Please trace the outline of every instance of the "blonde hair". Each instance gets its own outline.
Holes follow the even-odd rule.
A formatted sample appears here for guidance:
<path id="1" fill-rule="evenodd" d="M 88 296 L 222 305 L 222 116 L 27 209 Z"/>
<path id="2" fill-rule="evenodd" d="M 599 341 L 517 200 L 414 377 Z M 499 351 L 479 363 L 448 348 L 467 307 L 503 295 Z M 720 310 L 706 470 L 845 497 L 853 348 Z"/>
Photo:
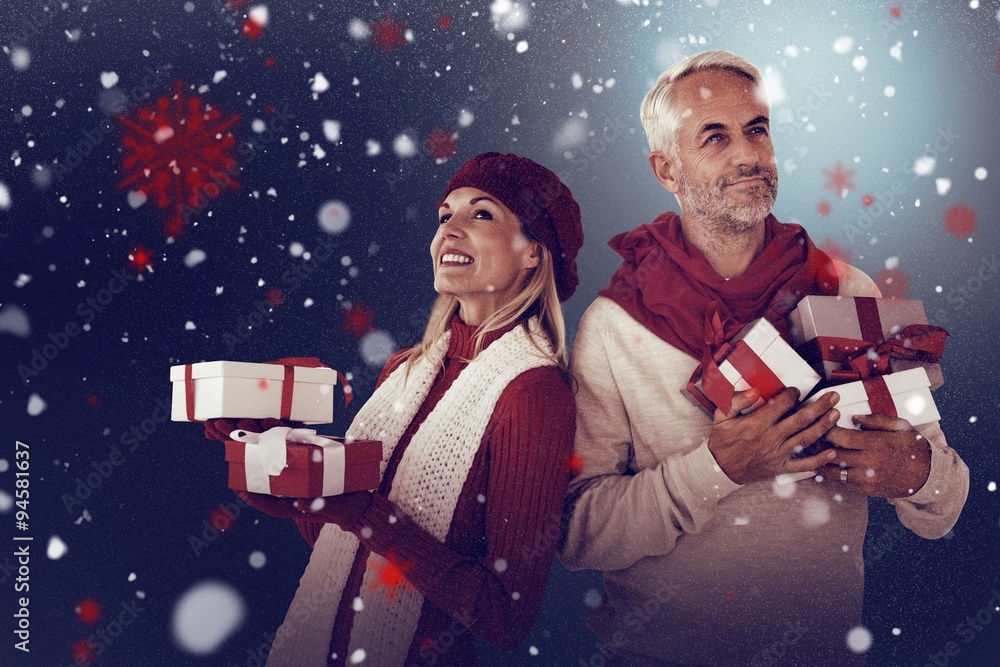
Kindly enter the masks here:
<path id="1" fill-rule="evenodd" d="M 679 81 L 696 72 L 708 70 L 724 70 L 746 77 L 759 88 L 768 106 L 766 90 L 760 70 L 742 57 L 725 50 L 714 50 L 704 52 L 682 59 L 664 71 L 659 77 L 653 88 L 647 92 L 641 104 L 640 115 L 650 146 L 650 151 L 661 151 L 669 157 L 677 157 L 677 135 L 682 118 L 683 110 L 677 108 L 672 94 L 674 85 Z"/>
<path id="2" fill-rule="evenodd" d="M 557 293 L 553 258 L 547 247 L 532 237 L 522 225 L 522 232 L 533 242 L 538 244 L 540 259 L 539 265 L 532 269 L 522 288 L 514 297 L 486 319 L 478 328 L 474 341 L 473 360 L 482 351 L 483 341 L 487 333 L 505 328 L 519 322 L 528 332 L 527 323 L 530 317 L 537 316 L 542 330 L 552 348 L 552 354 L 543 350 L 533 335 L 529 337 L 540 353 L 552 359 L 562 371 L 568 369 L 565 328 L 561 305 Z M 407 365 L 406 376 L 419 359 L 427 355 L 436 342 L 449 330 L 452 317 L 459 309 L 459 300 L 452 295 L 439 295 L 434 304 L 422 340 L 416 345 L 402 354 L 402 359 Z"/>

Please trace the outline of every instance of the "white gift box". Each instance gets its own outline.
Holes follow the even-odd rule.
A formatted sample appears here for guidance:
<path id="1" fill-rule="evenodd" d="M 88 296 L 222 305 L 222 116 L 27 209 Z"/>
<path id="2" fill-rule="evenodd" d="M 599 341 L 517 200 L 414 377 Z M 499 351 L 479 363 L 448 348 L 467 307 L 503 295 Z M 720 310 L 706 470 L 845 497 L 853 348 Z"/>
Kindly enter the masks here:
<path id="1" fill-rule="evenodd" d="M 852 420 L 853 415 L 867 415 L 878 412 L 905 419 L 913 426 L 939 421 L 940 417 L 930 391 L 931 382 L 924 368 L 919 367 L 861 381 L 856 381 L 823 389 L 808 399 L 808 403 L 814 402 L 827 393 L 835 391 L 841 396 L 836 408 L 841 416 L 836 425 L 846 428 L 860 429 Z"/>
<path id="2" fill-rule="evenodd" d="M 170 378 L 172 385 L 172 421 L 201 421 L 220 418 L 279 419 L 310 424 L 331 423 L 333 419 L 333 386 L 337 380 L 336 371 L 328 367 L 311 367 L 265 363 L 256 363 L 229 361 L 212 361 L 170 367 Z"/>

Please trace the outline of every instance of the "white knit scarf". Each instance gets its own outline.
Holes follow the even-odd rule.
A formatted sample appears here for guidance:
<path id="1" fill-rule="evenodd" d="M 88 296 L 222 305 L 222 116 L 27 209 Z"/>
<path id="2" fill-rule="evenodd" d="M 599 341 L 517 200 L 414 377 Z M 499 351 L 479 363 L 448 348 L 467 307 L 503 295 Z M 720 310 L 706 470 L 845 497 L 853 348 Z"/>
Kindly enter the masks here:
<path id="1" fill-rule="evenodd" d="M 399 463 L 388 497 L 411 519 L 442 543 L 446 539 L 457 501 L 500 395 L 512 380 L 529 369 L 555 364 L 537 349 L 522 326 L 518 326 L 488 346 L 456 378 L 412 438 Z M 324 525 L 291 605 L 273 643 L 266 667 L 325 667 L 334 621 L 360 543 L 357 537 L 333 524 Z M 364 655 L 364 664 L 374 667 L 396 667 L 403 664 L 417 628 L 424 597 L 410 584 L 395 588 L 392 595 L 377 583 L 378 573 L 389 563 L 381 555 L 369 554 L 359 598 L 353 601 L 355 615 L 347 658 L 348 665 Z M 388 377 L 359 412 L 348 431 L 349 437 L 383 442 L 382 475 L 403 432 L 415 416 L 433 384 L 449 344 L 450 330 L 413 366 L 404 385 L 405 363 Z M 535 317 L 528 321 L 532 336 L 542 349 L 551 354 L 551 348 Z"/>

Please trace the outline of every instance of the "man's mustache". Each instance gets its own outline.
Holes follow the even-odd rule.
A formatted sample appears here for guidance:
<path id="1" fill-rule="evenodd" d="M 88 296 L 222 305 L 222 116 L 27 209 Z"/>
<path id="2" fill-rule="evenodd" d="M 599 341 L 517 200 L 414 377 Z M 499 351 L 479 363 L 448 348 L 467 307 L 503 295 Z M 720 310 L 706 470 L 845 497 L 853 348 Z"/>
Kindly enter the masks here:
<path id="1" fill-rule="evenodd" d="M 777 174 L 775 170 L 758 165 L 751 169 L 740 171 L 724 180 L 722 184 L 723 187 L 731 185 L 741 180 L 757 177 L 762 178 L 769 186 L 773 186 L 776 182 L 777 178 Z"/>

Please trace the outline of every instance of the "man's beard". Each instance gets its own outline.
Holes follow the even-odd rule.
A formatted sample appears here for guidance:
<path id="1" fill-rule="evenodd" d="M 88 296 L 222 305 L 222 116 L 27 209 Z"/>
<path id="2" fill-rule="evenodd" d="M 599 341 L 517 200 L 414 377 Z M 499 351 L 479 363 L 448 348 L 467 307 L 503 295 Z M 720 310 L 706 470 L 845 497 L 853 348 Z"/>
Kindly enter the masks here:
<path id="1" fill-rule="evenodd" d="M 743 170 L 727 177 L 722 177 L 707 185 L 692 184 L 681 172 L 679 196 L 683 197 L 685 205 L 682 213 L 696 217 L 709 225 L 712 231 L 732 235 L 744 234 L 753 230 L 770 212 L 775 202 L 777 191 L 777 171 L 759 165 L 751 169 Z M 765 181 L 743 189 L 748 201 L 742 203 L 736 200 L 737 194 L 729 191 L 728 184 L 751 177 L 760 177 Z"/>

